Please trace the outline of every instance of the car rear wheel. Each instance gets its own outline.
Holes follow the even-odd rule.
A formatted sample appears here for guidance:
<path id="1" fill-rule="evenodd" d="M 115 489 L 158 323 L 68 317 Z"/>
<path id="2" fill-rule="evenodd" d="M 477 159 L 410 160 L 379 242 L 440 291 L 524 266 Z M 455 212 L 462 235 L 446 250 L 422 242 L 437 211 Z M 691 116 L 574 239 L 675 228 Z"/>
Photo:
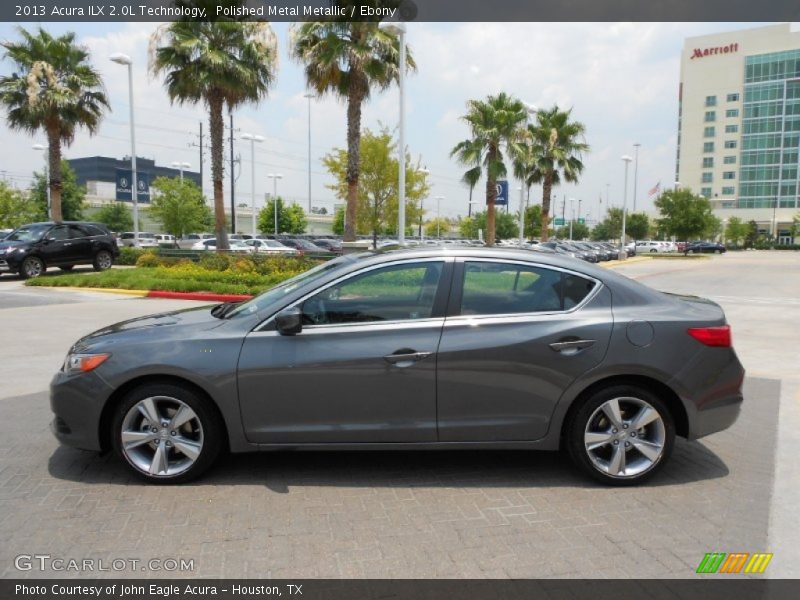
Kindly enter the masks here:
<path id="1" fill-rule="evenodd" d="M 40 258 L 33 256 L 29 256 L 24 259 L 20 269 L 20 275 L 25 279 L 34 278 L 43 274 L 46 270 L 45 264 Z"/>
<path id="2" fill-rule="evenodd" d="M 224 434 L 220 420 L 209 401 L 187 387 L 171 384 L 145 384 L 128 393 L 115 412 L 112 435 L 115 451 L 137 474 L 152 483 L 183 483 L 199 476 L 214 464 L 221 451 Z"/>
<path id="3" fill-rule="evenodd" d="M 638 484 L 652 476 L 667 462 L 673 448 L 675 435 L 674 421 L 665 403 L 648 390 L 632 386 L 619 385 L 600 390 L 584 401 L 573 414 L 567 425 L 566 436 L 567 449 L 574 463 L 588 475 L 606 484 L 622 486 Z"/>
<path id="4" fill-rule="evenodd" d="M 93 263 L 94 271 L 101 271 L 109 269 L 113 264 L 113 257 L 109 251 L 105 250 L 101 250 L 96 253 Z"/>

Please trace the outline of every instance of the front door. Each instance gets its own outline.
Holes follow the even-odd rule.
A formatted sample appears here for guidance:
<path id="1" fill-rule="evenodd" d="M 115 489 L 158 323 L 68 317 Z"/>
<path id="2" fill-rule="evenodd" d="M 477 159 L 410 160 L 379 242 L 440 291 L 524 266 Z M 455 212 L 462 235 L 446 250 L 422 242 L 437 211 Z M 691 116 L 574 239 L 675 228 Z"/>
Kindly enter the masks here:
<path id="1" fill-rule="evenodd" d="M 40 244 L 39 252 L 42 258 L 48 266 L 68 264 L 77 259 L 77 251 L 70 238 L 70 225 L 56 225 L 46 234 L 45 238 Z"/>
<path id="2" fill-rule="evenodd" d="M 539 439 L 547 433 L 553 411 L 564 389 L 580 375 L 598 364 L 605 355 L 611 332 L 610 293 L 596 281 L 554 268 L 510 261 L 468 260 L 457 265 L 453 292 L 438 354 L 438 421 L 440 441 L 529 441 Z"/>
<path id="3" fill-rule="evenodd" d="M 245 340 L 239 360 L 238 376 L 241 411 L 247 437 L 251 442 L 288 444 L 317 443 L 423 442 L 436 441 L 436 353 L 441 334 L 452 263 L 438 259 L 400 262 L 360 271 L 326 287 L 297 304 L 303 312 L 304 330 L 295 336 L 284 336 L 273 330 L 252 332 Z"/>

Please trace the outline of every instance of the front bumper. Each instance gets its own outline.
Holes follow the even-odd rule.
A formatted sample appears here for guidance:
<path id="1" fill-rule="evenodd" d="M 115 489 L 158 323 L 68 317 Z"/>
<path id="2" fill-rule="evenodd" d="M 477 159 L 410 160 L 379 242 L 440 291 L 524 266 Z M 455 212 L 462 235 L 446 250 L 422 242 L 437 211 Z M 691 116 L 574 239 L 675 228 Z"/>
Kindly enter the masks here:
<path id="1" fill-rule="evenodd" d="M 50 385 L 50 403 L 54 418 L 51 424 L 51 431 L 61 444 L 87 450 L 101 451 L 102 447 L 100 436 L 100 421 L 103 408 L 113 389 L 94 372 L 72 375 L 59 371 L 53 378 Z"/>

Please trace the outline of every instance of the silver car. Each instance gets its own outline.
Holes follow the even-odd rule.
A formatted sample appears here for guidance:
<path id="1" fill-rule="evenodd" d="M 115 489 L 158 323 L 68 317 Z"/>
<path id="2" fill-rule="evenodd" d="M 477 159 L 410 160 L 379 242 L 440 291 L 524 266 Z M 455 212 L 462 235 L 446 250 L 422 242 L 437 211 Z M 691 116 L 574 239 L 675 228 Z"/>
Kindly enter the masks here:
<path id="1" fill-rule="evenodd" d="M 291 449 L 506 449 L 565 450 L 583 472 L 607 484 L 634 484 L 654 475 L 669 459 L 676 435 L 693 440 L 731 426 L 740 412 L 744 371 L 731 345 L 730 330 L 721 307 L 705 299 L 661 293 L 622 276 L 568 257 L 524 250 L 478 249 L 454 246 L 345 256 L 326 262 L 249 300 L 153 315 L 108 326 L 77 341 L 51 384 L 52 428 L 61 443 L 96 451 L 111 449 L 136 473 L 150 481 L 167 483 L 188 481 L 212 466 L 220 453 Z"/>

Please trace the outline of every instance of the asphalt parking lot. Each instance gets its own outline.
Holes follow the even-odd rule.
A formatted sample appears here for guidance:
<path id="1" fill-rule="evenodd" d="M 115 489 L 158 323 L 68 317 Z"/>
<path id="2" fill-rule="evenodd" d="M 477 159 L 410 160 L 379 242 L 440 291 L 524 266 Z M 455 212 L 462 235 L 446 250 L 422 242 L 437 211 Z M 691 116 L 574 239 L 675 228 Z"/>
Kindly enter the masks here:
<path id="1" fill-rule="evenodd" d="M 15 278 L 0 277 L 0 332 L 5 353 L 0 363 L 0 545 L 0 577 L 58 577 L 77 573 L 15 569 L 14 560 L 18 554 L 42 554 L 69 559 L 195 559 L 192 572 L 93 572 L 80 576 L 315 577 L 483 578 L 488 577 L 691 577 L 706 552 L 775 552 L 767 577 L 800 576 L 795 507 L 800 481 L 795 449 L 800 439 L 800 350 L 796 342 L 800 317 L 800 252 L 746 252 L 689 261 L 653 260 L 616 267 L 622 272 L 658 289 L 712 297 L 724 307 L 733 328 L 734 344 L 748 373 L 744 411 L 734 428 L 694 443 L 678 442 L 672 461 L 656 479 L 641 488 L 619 489 L 600 487 L 578 475 L 565 457 L 550 453 L 494 452 L 279 453 L 228 457 L 204 479 L 183 487 L 147 486 L 132 478 L 114 458 L 60 447 L 49 432 L 48 382 L 71 344 L 80 336 L 116 320 L 192 305 L 188 302 L 23 287 Z"/>

